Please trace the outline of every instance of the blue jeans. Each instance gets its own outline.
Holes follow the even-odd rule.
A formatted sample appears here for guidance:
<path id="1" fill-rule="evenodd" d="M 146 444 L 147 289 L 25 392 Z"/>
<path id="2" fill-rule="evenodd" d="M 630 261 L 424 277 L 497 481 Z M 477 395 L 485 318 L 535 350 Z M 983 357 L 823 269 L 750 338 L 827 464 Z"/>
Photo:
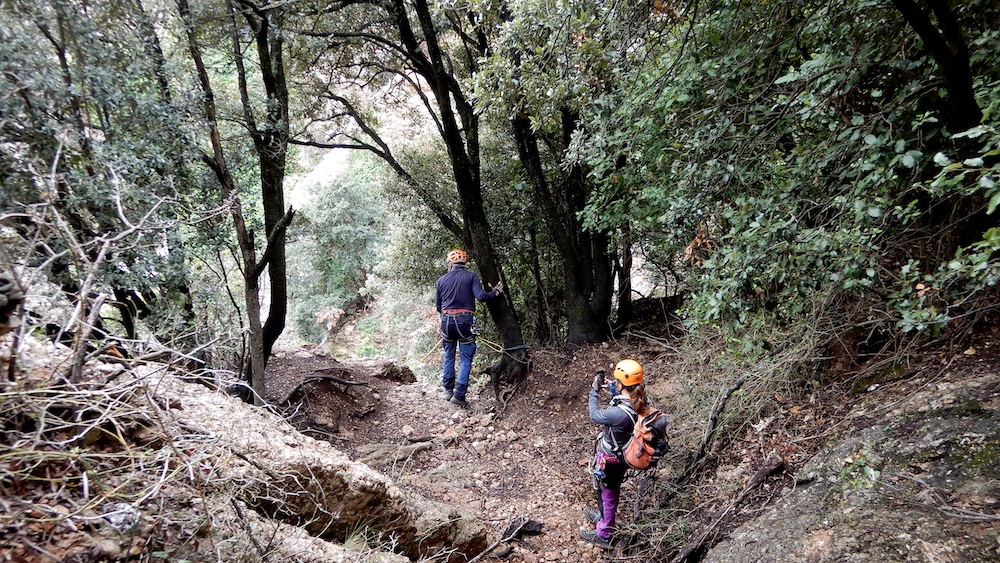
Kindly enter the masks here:
<path id="1" fill-rule="evenodd" d="M 453 393 L 453 397 L 459 400 L 465 400 L 472 363 L 477 347 L 473 331 L 474 317 L 471 313 L 462 313 L 455 315 L 442 314 L 441 319 L 441 330 L 443 354 L 443 368 L 442 383 L 444 390 Z M 456 349 L 459 353 L 460 363 L 456 381 L 455 366 Z"/>

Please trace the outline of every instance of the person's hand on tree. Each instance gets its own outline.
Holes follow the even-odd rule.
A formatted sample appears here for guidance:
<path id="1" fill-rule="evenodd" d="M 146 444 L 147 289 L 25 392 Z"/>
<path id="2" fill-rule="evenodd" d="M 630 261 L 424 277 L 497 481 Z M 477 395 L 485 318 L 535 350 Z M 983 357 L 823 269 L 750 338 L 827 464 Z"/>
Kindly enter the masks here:
<path id="1" fill-rule="evenodd" d="M 495 295 L 499 295 L 503 292 L 504 286 L 502 282 L 498 282 L 494 288 L 493 290 L 495 293 Z"/>

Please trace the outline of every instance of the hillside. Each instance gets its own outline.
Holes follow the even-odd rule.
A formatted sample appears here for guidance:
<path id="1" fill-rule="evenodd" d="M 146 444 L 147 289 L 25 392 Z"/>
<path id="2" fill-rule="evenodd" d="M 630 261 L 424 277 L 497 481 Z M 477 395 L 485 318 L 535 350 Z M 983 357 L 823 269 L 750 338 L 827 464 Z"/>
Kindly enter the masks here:
<path id="1" fill-rule="evenodd" d="M 474 508 L 498 541 L 511 521 L 524 517 L 543 523 L 543 532 L 497 548 L 510 561 L 668 560 L 684 547 L 694 548 L 690 560 L 726 561 L 961 560 L 986 560 L 997 555 L 995 528 L 1000 476 L 991 460 L 1000 441 L 997 424 L 1000 392 L 995 334 L 991 331 L 965 351 L 933 354 L 920 365 L 854 393 L 837 386 L 796 397 L 776 397 L 768 416 L 716 451 L 679 490 L 671 486 L 685 470 L 707 420 L 674 420 L 675 447 L 640 500 L 637 488 L 644 480 L 637 476 L 628 480 L 624 500 L 624 529 L 632 543 L 609 555 L 578 540 L 583 507 L 594 502 L 586 467 L 597 428 L 586 417 L 587 390 L 594 368 L 610 366 L 621 357 L 643 358 L 656 404 L 673 413 L 693 382 L 681 380 L 685 362 L 668 353 L 656 352 L 657 342 L 636 338 L 585 348 L 573 354 L 537 351 L 530 387 L 506 404 L 498 403 L 484 386 L 474 392 L 471 410 L 465 411 L 439 400 L 436 389 L 421 383 L 370 382 L 370 391 L 342 393 L 336 386 L 316 384 L 298 423 L 357 458 L 394 475 L 429 498 Z M 295 379 L 335 360 L 302 351 L 275 359 L 276 381 Z M 336 433 L 323 428 L 324 412 L 340 412 Z M 748 486 L 765 465 L 770 472 Z"/>
<path id="2" fill-rule="evenodd" d="M 438 510 L 465 512 L 482 526 L 473 553 L 491 545 L 489 556 L 512 562 L 668 561 L 684 549 L 689 561 L 987 561 L 998 557 L 996 514 L 1000 496 L 997 356 L 1000 346 L 991 330 L 964 351 L 936 353 L 885 380 L 851 392 L 847 382 L 794 396 L 774 396 L 766 416 L 712 445 L 702 463 L 686 474 L 708 419 L 679 419 L 697 384 L 726 390 L 725 382 L 698 382 L 684 376 L 691 362 L 662 350 L 662 342 L 637 336 L 568 353 L 538 349 L 528 388 L 503 404 L 481 386 L 473 387 L 470 410 L 462 410 L 441 400 L 434 387 L 406 376 L 370 377 L 350 387 L 324 382 L 307 383 L 283 413 L 305 436 L 268 421 L 272 416 L 198 384 L 131 386 L 164 370 L 96 363 L 88 373 L 107 382 L 68 388 L 46 379 L 59 355 L 36 344 L 20 359 L 27 372 L 4 391 L 5 432 L 3 476 L 5 532 L 0 556 L 17 561 L 398 561 L 467 560 L 461 549 L 445 548 L 399 558 L 388 551 L 407 551 L 400 515 L 379 533 L 386 501 L 351 501 L 366 517 L 330 508 L 358 479 L 348 476 L 369 464 L 394 492 L 391 503 L 416 503 L 425 520 Z M 621 516 L 623 539 L 607 553 L 578 540 L 583 508 L 594 501 L 586 466 L 597 428 L 586 417 L 586 393 L 593 370 L 626 355 L 644 360 L 654 402 L 672 414 L 673 451 L 654 472 L 627 480 Z M 334 372 L 347 366 L 319 350 L 286 350 L 271 360 L 271 391 L 278 397 L 310 374 Z M 541 525 L 504 542 L 504 532 L 527 521 Z M 253 484 L 247 472 L 270 476 L 269 491 Z M 63 419 L 64 427 L 43 429 L 30 420 Z M 333 519 L 316 528 L 316 502 Z M 312 475 L 309 479 L 273 480 L 289 472 Z M 305 469 L 286 466 L 294 459 L 313 459 Z M 114 519 L 119 512 L 138 521 L 128 525 Z M 219 445 L 226 451 L 258 452 L 218 457 Z M 336 525 L 338 518 L 367 524 Z"/>

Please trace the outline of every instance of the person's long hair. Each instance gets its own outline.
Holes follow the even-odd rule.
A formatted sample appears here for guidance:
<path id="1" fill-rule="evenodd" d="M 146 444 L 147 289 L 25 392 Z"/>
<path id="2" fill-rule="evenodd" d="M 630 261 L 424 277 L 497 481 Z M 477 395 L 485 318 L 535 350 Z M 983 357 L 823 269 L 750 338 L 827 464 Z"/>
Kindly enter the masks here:
<path id="1" fill-rule="evenodd" d="M 650 407 L 644 384 L 641 383 L 636 385 L 627 387 L 629 394 L 633 410 L 640 416 L 645 416 L 649 411 Z"/>

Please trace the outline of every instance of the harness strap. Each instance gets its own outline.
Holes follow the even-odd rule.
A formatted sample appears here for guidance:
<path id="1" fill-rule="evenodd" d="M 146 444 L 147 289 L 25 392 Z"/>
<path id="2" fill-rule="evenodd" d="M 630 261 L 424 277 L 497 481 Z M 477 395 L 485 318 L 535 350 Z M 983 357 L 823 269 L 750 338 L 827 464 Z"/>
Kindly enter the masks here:
<path id="1" fill-rule="evenodd" d="M 445 327 L 449 327 L 454 326 L 457 330 L 460 325 L 457 318 L 460 314 L 448 314 L 446 313 L 442 315 L 442 326 L 440 326 L 438 331 L 443 341 L 452 342 L 456 341 L 465 344 L 475 343 L 476 339 L 475 319 L 473 315 L 473 323 L 470 329 L 470 334 L 464 335 L 460 329 L 458 330 L 459 338 L 450 338 Z"/>
<path id="2" fill-rule="evenodd" d="M 619 455 L 625 444 L 618 444 L 614 432 L 610 431 L 602 434 L 602 441 L 609 449 Z M 638 418 L 638 414 L 634 410 L 628 402 L 615 405 L 626 413 L 626 414 L 632 422 L 633 428 Z M 605 438 L 610 436 L 610 442 Z"/>

